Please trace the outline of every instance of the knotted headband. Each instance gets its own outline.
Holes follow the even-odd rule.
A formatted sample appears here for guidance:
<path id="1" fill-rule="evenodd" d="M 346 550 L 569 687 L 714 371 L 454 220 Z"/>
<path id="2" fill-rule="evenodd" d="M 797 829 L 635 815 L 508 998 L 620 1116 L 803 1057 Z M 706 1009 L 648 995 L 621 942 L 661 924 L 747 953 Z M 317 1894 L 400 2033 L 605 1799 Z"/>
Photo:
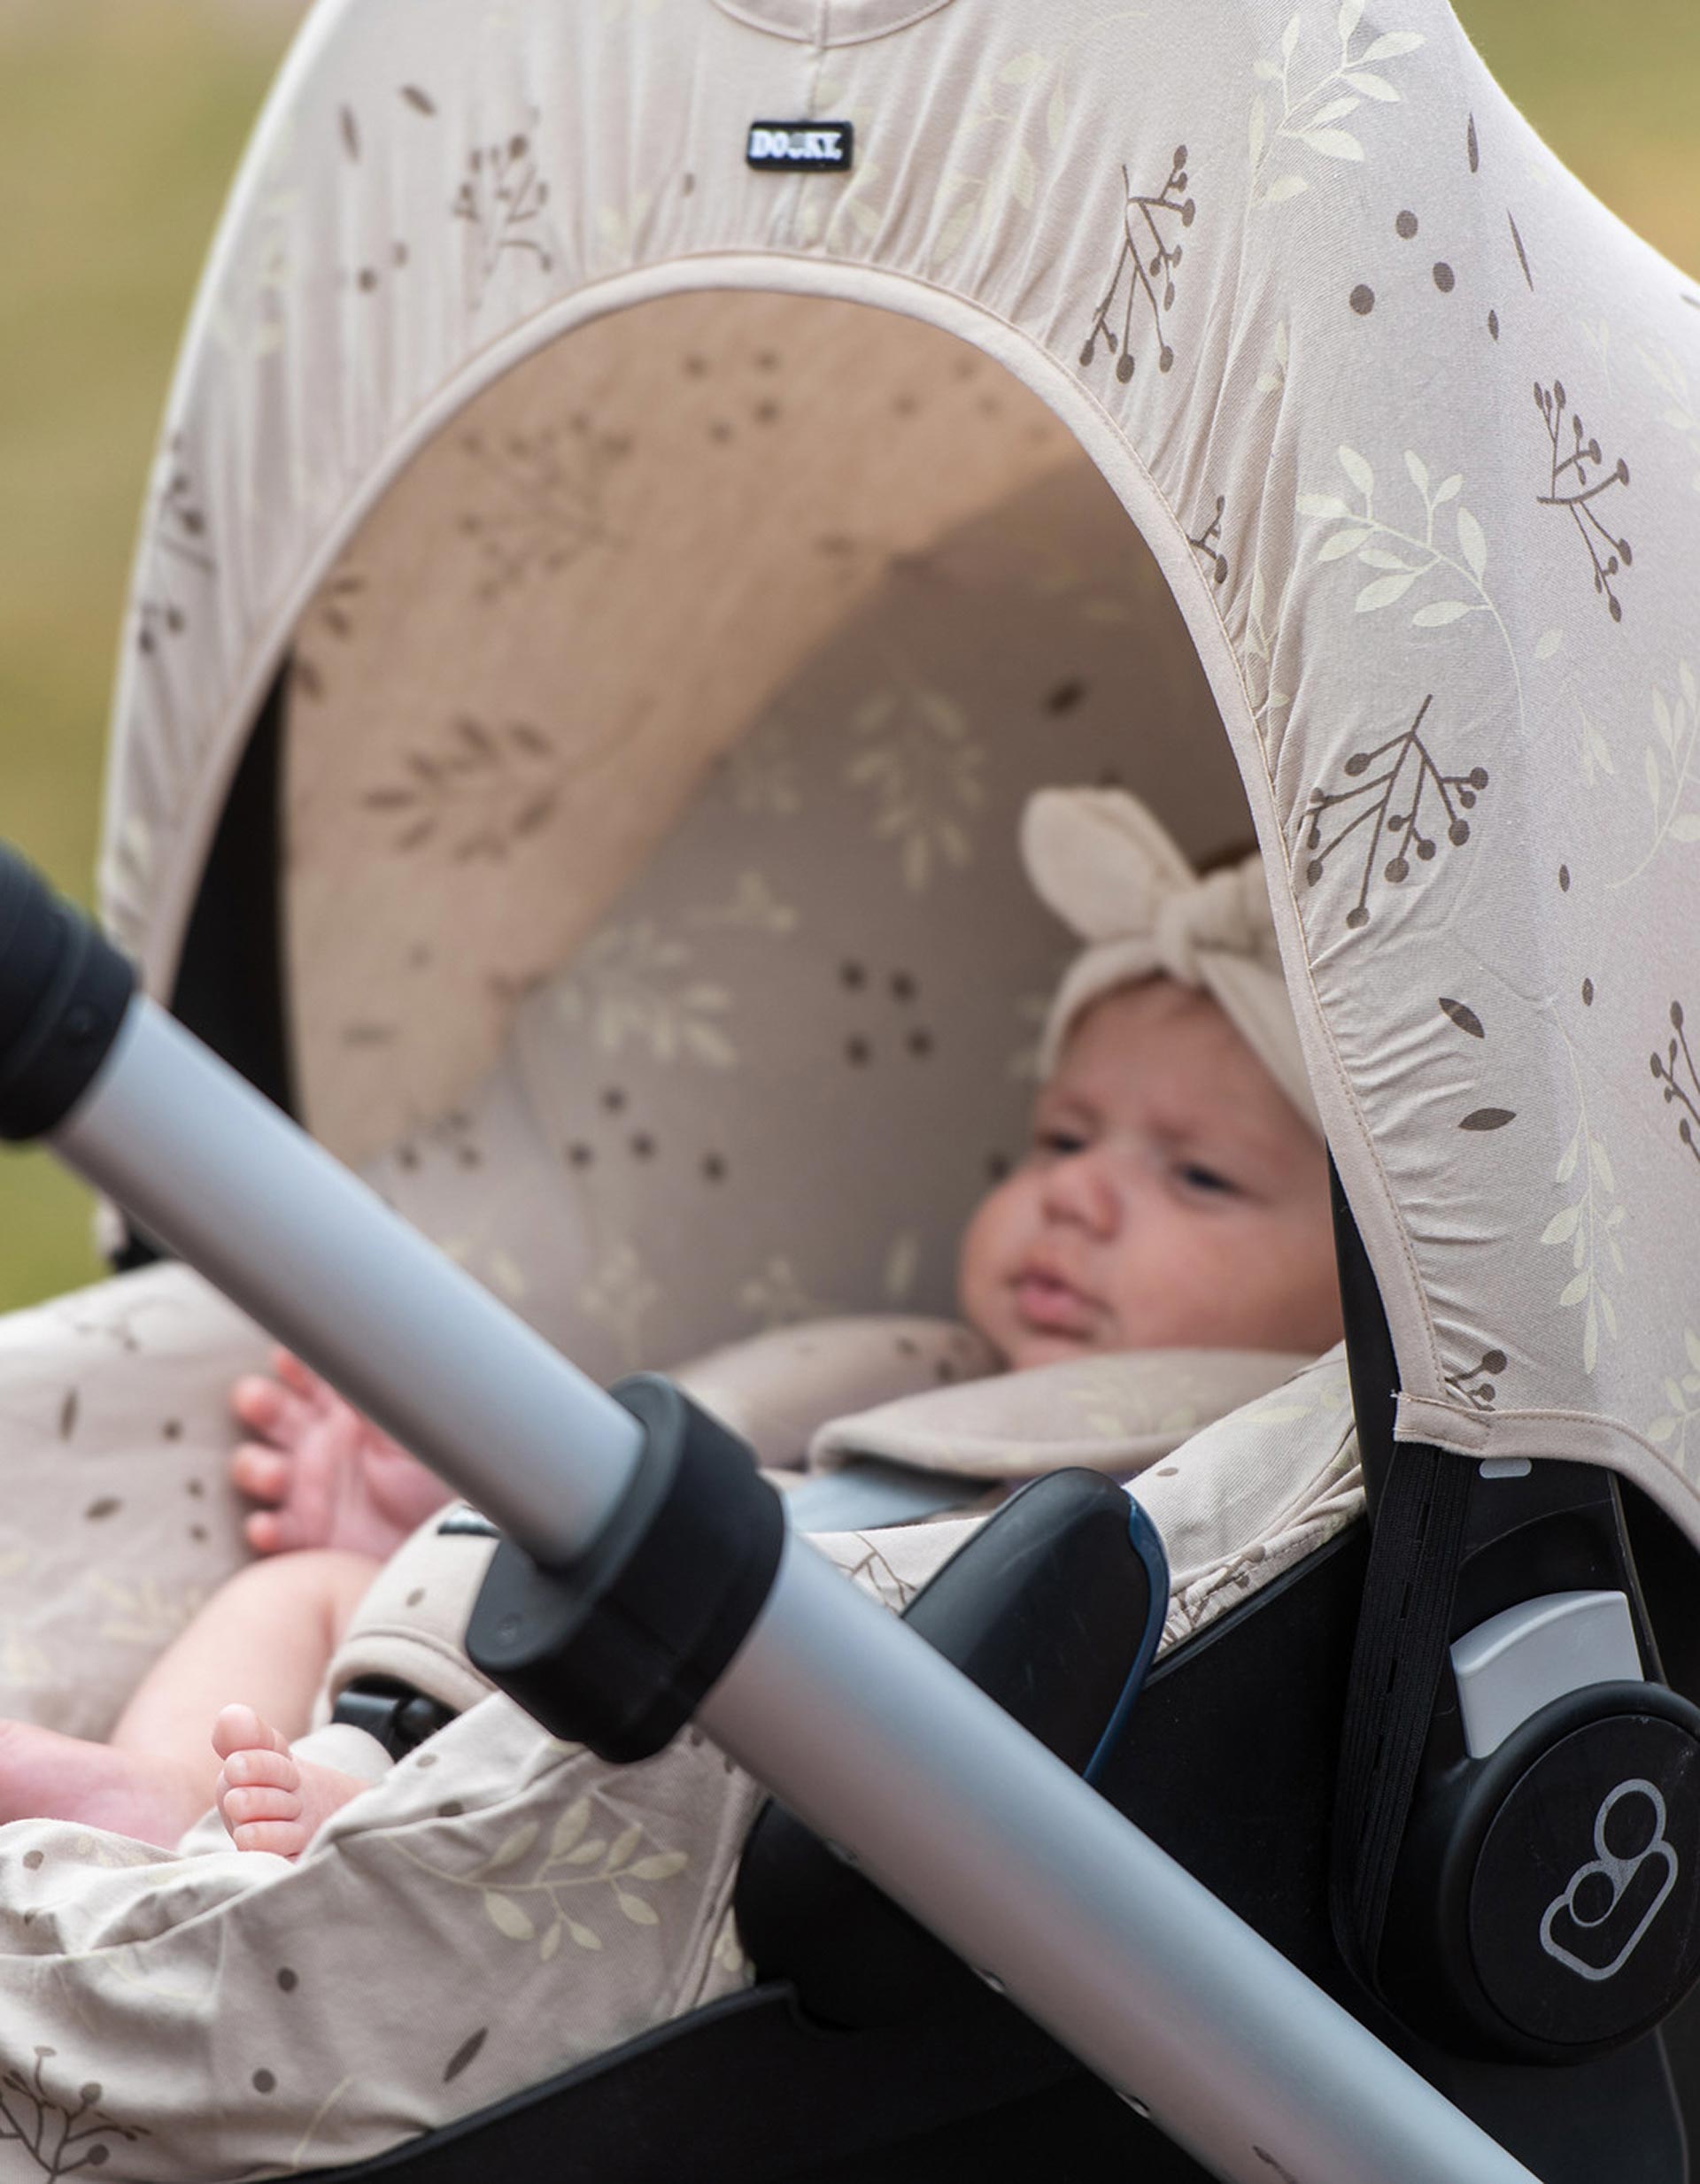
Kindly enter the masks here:
<path id="1" fill-rule="evenodd" d="M 1322 1135 L 1283 976 L 1260 856 L 1200 878 L 1166 831 L 1139 800 L 1121 790 L 1044 790 L 1029 799 L 1021 824 L 1021 852 L 1033 886 L 1042 900 L 1087 945 L 1065 975 L 1051 1006 L 1041 1045 L 1041 1071 L 1050 1073 L 1070 1027 L 1089 1005 L 1114 988 L 1160 975 L 1206 993 L 1217 1001 L 1305 1122 Z"/>

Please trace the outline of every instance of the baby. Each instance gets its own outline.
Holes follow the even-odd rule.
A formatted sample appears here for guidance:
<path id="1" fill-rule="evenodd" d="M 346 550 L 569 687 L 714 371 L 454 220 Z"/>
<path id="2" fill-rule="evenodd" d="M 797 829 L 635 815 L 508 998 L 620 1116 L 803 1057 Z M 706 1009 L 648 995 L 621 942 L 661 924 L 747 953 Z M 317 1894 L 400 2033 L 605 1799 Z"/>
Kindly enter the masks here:
<path id="1" fill-rule="evenodd" d="M 1182 1347 L 1321 1351 L 1339 1339 L 1340 1319 L 1323 1146 L 1287 1004 L 1258 859 L 1199 878 L 1146 810 L 1122 791 L 1042 791 L 1024 814 L 1022 851 L 1038 892 L 1087 944 L 1060 986 L 1046 1027 L 1032 1143 L 1024 1162 L 978 1208 L 961 1243 L 958 1291 L 964 1316 L 1013 1371 L 1098 1353 Z M 274 1376 L 239 1382 L 233 1406 L 252 1435 L 232 1460 L 235 1482 L 261 1506 L 246 1524 L 258 1559 L 225 1584 L 143 1679 L 104 1745 L 26 1724 L 0 1724 L 0 1818 L 57 1816 L 169 1844 L 214 1801 L 237 1848 L 293 1856 L 364 1781 L 291 1756 L 332 1654 L 382 1560 L 450 1497 L 444 1486 L 297 1361 L 280 1353 Z"/>

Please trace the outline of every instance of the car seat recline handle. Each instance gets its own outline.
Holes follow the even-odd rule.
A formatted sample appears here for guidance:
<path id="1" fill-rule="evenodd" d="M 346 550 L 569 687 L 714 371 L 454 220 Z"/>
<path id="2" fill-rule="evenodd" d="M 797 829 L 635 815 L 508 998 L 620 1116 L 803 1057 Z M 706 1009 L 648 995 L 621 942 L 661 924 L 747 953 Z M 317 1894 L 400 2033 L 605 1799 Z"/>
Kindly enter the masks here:
<path id="1" fill-rule="evenodd" d="M 1517 2162 L 908 1629 L 859 1592 L 805 1541 L 781 1532 L 772 1590 L 698 1712 L 716 1743 L 1220 2178 L 1245 2184 L 1536 2184 Z M 59 908 L 11 862 L 0 876 L 0 1130 L 46 1136 L 53 1148 L 455 1483 L 538 1561 L 572 1565 L 632 1492 L 645 1434 L 633 1414 L 594 1386 L 149 1000 L 132 996 L 104 1046 L 60 1017 L 129 975 L 86 929 L 32 956 Z M 56 1082 L 45 1122 L 27 1087 L 70 1049 L 84 1061 Z"/>

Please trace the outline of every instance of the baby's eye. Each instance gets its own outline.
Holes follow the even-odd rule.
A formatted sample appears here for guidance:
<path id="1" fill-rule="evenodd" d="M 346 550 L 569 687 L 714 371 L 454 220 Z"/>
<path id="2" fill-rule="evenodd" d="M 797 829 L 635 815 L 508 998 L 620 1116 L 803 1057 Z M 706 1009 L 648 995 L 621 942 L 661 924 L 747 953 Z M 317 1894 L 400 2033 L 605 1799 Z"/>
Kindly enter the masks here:
<path id="1" fill-rule="evenodd" d="M 1080 1130 L 1059 1126 L 1037 1130 L 1034 1138 L 1035 1150 L 1054 1157 L 1067 1157 L 1086 1150 L 1088 1140 Z"/>
<path id="2" fill-rule="evenodd" d="M 1176 1171 L 1178 1180 L 1188 1190 L 1201 1195 L 1236 1195 L 1239 1186 L 1226 1177 L 1202 1163 L 1187 1162 L 1180 1165 Z"/>

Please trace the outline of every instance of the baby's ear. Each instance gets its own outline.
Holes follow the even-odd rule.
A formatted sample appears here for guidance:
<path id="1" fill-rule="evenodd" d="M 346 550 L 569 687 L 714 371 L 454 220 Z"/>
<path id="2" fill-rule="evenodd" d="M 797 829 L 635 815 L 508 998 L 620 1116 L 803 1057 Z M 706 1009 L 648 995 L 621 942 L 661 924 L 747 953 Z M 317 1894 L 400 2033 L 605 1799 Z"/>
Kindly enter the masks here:
<path id="1" fill-rule="evenodd" d="M 1021 827 L 1021 853 L 1038 895 L 1078 935 L 1088 942 L 1133 937 L 1152 930 L 1160 898 L 1194 883 L 1193 868 L 1167 833 L 1138 799 L 1121 790 L 1048 789 L 1032 796 L 1024 812 Z"/>

